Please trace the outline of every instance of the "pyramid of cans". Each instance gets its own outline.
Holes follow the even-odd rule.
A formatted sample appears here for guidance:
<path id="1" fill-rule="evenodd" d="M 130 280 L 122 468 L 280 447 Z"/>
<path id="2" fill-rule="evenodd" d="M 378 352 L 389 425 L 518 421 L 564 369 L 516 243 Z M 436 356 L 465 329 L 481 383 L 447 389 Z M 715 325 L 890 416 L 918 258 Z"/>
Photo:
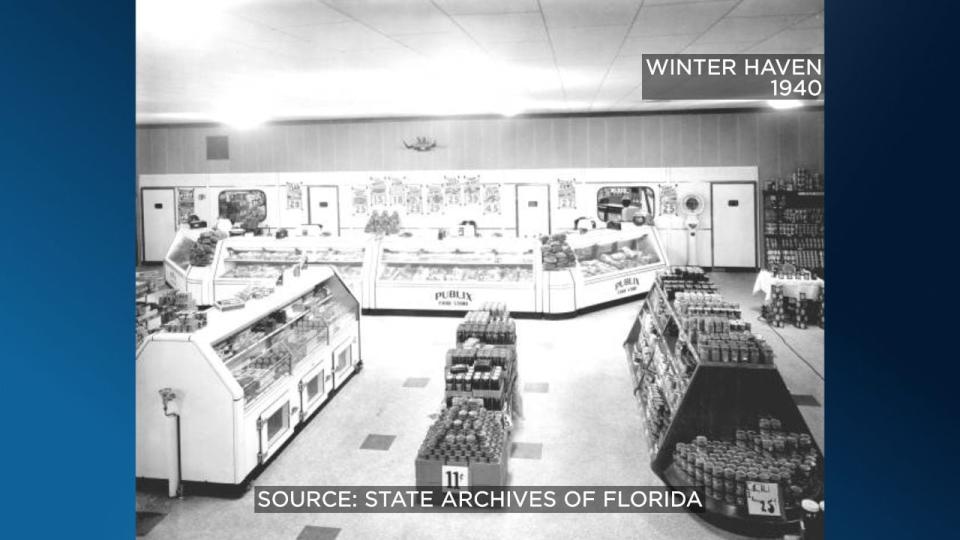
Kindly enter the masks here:
<path id="1" fill-rule="evenodd" d="M 438 461 L 445 463 L 499 463 L 503 456 L 506 437 L 502 412 L 488 410 L 483 407 L 481 400 L 457 398 L 440 416 L 428 430 L 425 438 L 418 451 L 418 458 L 423 460 Z"/>
<path id="2" fill-rule="evenodd" d="M 674 465 L 692 485 L 703 486 L 706 496 L 720 502 L 746 508 L 746 482 L 751 481 L 778 484 L 785 498 L 785 508 L 796 507 L 804 499 L 818 496 L 822 488 L 822 472 L 823 458 L 809 434 L 783 431 L 780 419 L 768 416 L 760 416 L 756 430 L 737 429 L 729 440 L 712 440 L 705 436 L 698 436 L 689 443 L 677 442 L 673 455 Z"/>
<path id="3" fill-rule="evenodd" d="M 501 303 L 484 303 L 480 310 L 468 312 L 463 321 L 457 326 L 457 347 L 448 351 L 445 370 L 445 396 L 448 406 L 454 398 L 468 397 L 482 399 L 485 409 L 503 410 L 510 400 L 516 377 L 516 326 L 505 305 Z"/>

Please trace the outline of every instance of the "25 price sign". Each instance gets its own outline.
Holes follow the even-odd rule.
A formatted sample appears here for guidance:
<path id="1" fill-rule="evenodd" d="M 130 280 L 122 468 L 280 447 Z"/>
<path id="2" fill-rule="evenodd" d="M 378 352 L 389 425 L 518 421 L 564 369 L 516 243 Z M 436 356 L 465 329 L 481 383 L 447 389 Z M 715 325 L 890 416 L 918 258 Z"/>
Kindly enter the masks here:
<path id="1" fill-rule="evenodd" d="M 454 491 L 469 488 L 469 468 L 461 466 L 448 466 L 444 465 L 441 469 L 441 484 L 444 491 Z"/>
<path id="2" fill-rule="evenodd" d="M 782 516 L 781 509 L 779 489 L 778 484 L 766 482 L 746 481 L 748 515 L 773 516 Z"/>

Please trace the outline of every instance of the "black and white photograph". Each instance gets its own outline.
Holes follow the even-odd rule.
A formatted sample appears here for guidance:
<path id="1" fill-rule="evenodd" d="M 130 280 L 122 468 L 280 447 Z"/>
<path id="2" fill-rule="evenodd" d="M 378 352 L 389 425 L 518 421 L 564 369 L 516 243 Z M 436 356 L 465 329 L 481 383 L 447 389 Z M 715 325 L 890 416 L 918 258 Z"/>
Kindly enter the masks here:
<path id="1" fill-rule="evenodd" d="M 136 26 L 136 248 L 135 457 L 136 536 L 147 540 L 572 539 L 823 539 L 825 518 L 824 0 L 136 0 Z"/>

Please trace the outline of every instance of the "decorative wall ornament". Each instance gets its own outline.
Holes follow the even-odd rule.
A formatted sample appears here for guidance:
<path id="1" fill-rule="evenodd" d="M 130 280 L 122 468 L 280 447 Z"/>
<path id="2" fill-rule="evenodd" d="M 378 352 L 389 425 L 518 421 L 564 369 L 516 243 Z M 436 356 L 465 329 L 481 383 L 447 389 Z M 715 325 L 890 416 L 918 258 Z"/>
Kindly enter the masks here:
<path id="1" fill-rule="evenodd" d="M 444 204 L 444 195 L 443 186 L 439 184 L 427 185 L 427 194 L 426 198 L 427 212 L 430 214 L 436 214 L 442 212 Z"/>
<path id="2" fill-rule="evenodd" d="M 423 214 L 423 189 L 422 185 L 405 185 L 405 210 L 407 215 L 418 215 Z"/>
<path id="3" fill-rule="evenodd" d="M 577 208 L 576 197 L 575 179 L 566 180 L 558 179 L 558 209 L 573 209 Z"/>
<path id="4" fill-rule="evenodd" d="M 450 177 L 444 176 L 444 186 L 445 204 L 449 207 L 462 205 L 462 198 L 461 200 L 462 190 L 460 184 L 459 177 Z"/>
<path id="5" fill-rule="evenodd" d="M 302 184 L 298 182 L 288 182 L 286 185 L 286 206 L 288 210 L 297 210 L 302 209 Z"/>
<path id="6" fill-rule="evenodd" d="M 389 195 L 390 205 L 394 207 L 404 206 L 405 202 L 405 191 L 404 186 L 405 178 L 388 178 L 389 182 Z"/>
<path id="7" fill-rule="evenodd" d="M 501 205 L 501 184 L 483 184 L 483 214 L 501 214 L 502 210 Z"/>
<path id="8" fill-rule="evenodd" d="M 406 149 L 410 149 L 419 152 L 425 152 L 430 151 L 436 148 L 437 144 L 436 140 L 430 140 L 425 137 L 417 137 L 414 143 L 408 143 L 404 140 L 403 143 Z"/>
<path id="9" fill-rule="evenodd" d="M 479 176 L 468 176 L 463 178 L 463 205 L 481 205 L 481 186 L 479 182 L 480 178 Z"/>
<path id="10" fill-rule="evenodd" d="M 678 207 L 677 200 L 678 196 L 676 184 L 659 184 L 660 215 L 677 215 L 678 211 Z"/>
<path id="11" fill-rule="evenodd" d="M 353 213 L 355 215 L 368 213 L 369 209 L 369 200 L 368 191 L 366 186 L 351 186 L 353 197 L 352 195 Z"/>
<path id="12" fill-rule="evenodd" d="M 371 177 L 369 181 L 370 195 L 370 206 L 373 208 L 384 208 L 388 206 L 387 185 L 383 178 L 379 178 Z"/>

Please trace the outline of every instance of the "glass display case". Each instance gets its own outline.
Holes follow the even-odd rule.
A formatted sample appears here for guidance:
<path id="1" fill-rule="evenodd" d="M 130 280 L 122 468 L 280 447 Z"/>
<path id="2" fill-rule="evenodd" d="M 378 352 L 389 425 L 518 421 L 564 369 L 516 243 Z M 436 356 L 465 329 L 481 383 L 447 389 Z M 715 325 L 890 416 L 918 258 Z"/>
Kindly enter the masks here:
<path id="1" fill-rule="evenodd" d="M 363 276 L 368 252 L 376 251 L 368 248 L 370 239 L 366 237 L 344 238 L 338 237 L 292 236 L 279 239 L 267 236 L 255 237 L 234 237 L 221 242 L 215 264 L 215 296 L 218 301 L 233 296 L 248 285 L 261 285 L 266 281 L 275 281 L 295 268 L 308 269 L 330 266 L 336 270 L 355 296 L 363 298 Z"/>
<path id="2" fill-rule="evenodd" d="M 301 249 L 294 247 L 252 247 L 225 245 L 221 264 L 218 268 L 216 278 L 262 279 L 277 279 L 282 274 L 283 270 L 303 263 L 305 258 Z"/>
<path id="3" fill-rule="evenodd" d="M 173 289 L 189 293 L 199 305 L 207 305 L 212 304 L 212 269 L 208 267 L 199 267 L 191 264 L 191 253 L 197 245 L 197 240 L 206 229 L 195 229 L 181 228 L 177 233 L 164 259 L 164 278 L 167 284 Z"/>
<path id="4" fill-rule="evenodd" d="M 659 247 L 650 230 L 639 236 L 624 239 L 621 235 L 597 235 L 601 237 L 591 239 L 594 243 L 580 247 L 574 247 L 574 252 L 579 264 L 581 273 L 586 277 L 600 276 L 634 268 L 641 268 L 661 264 L 663 260 L 659 252 Z M 587 233 L 586 237 L 593 236 Z"/>
<path id="5" fill-rule="evenodd" d="M 207 325 L 193 332 L 162 332 L 148 335 L 138 350 L 136 363 L 137 459 L 137 478 L 174 479 L 215 484 L 242 485 L 256 467 L 267 462 L 308 419 L 360 368 L 360 304 L 333 269 L 320 267 L 284 282 L 266 297 L 249 300 L 244 308 L 226 311 L 206 309 Z M 169 409 L 190 420 L 171 428 Z M 170 455 L 179 456 L 180 463 L 171 463 Z"/>
<path id="6" fill-rule="evenodd" d="M 576 292 L 576 309 L 581 309 L 646 293 L 653 281 L 657 270 L 665 268 L 668 263 L 656 229 L 650 226 L 639 226 L 621 223 L 621 229 L 599 229 L 580 234 L 568 234 L 567 241 L 573 250 L 577 263 L 572 275 Z"/>
<path id="7" fill-rule="evenodd" d="M 168 251 L 165 261 L 173 265 L 185 274 L 190 263 L 190 254 L 196 243 L 195 239 L 186 230 L 178 232 Z"/>
<path id="8" fill-rule="evenodd" d="M 317 286 L 314 290 L 281 309 L 274 312 L 250 326 L 214 344 L 214 349 L 243 390 L 245 401 L 249 403 L 254 400 L 275 382 L 292 373 L 298 364 L 313 353 L 318 347 L 336 342 L 346 328 L 358 322 L 358 310 L 355 302 L 344 287 L 337 282 Z"/>
<path id="9" fill-rule="evenodd" d="M 535 311 L 539 301 L 536 292 L 541 276 L 541 259 L 537 241 L 529 239 L 501 238 L 449 237 L 442 240 L 423 238 L 397 238 L 383 239 L 376 272 L 375 308 L 382 309 L 443 310 L 464 310 L 478 301 L 505 301 L 513 311 Z"/>
<path id="10" fill-rule="evenodd" d="M 365 239 L 356 239 L 352 245 L 348 244 L 339 246 L 329 245 L 325 246 L 319 245 L 305 247 L 303 251 L 308 265 L 321 264 L 330 266 L 336 269 L 347 285 L 359 296 L 362 287 L 361 283 L 365 253 Z"/>

